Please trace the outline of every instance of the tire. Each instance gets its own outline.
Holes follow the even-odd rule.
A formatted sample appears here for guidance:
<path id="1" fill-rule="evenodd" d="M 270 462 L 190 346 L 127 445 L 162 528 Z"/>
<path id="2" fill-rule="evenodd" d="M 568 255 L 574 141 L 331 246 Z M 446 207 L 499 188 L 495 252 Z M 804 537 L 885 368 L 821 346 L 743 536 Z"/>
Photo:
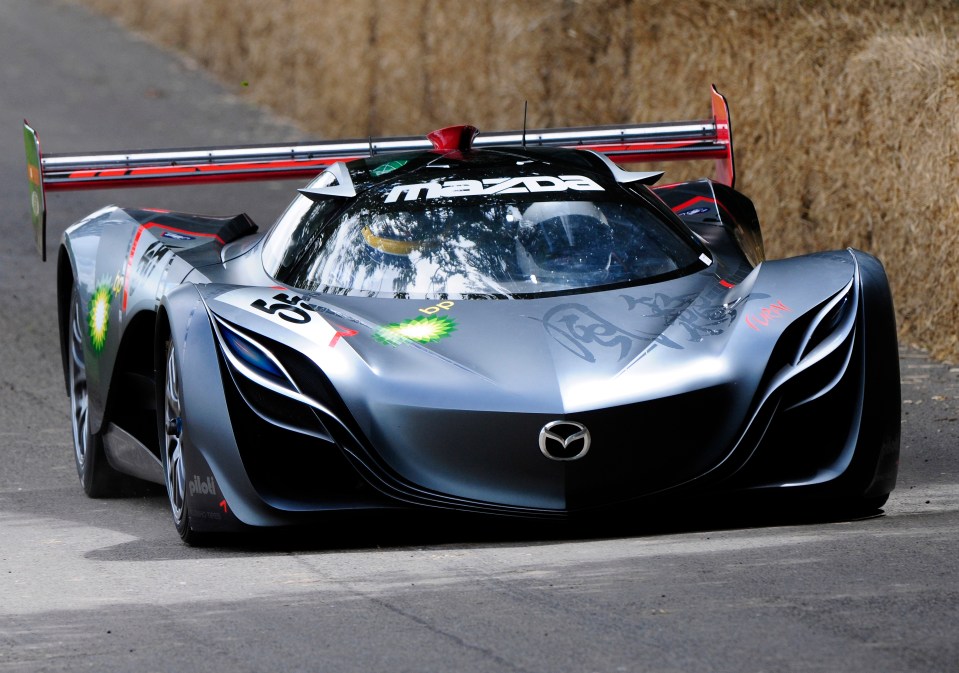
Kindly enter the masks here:
<path id="1" fill-rule="evenodd" d="M 86 494 L 93 499 L 120 495 L 123 484 L 123 476 L 109 465 L 103 447 L 102 436 L 91 431 L 89 419 L 89 395 L 84 344 L 84 321 L 79 290 L 74 285 L 69 313 L 68 367 L 72 431 L 75 461 L 79 479 Z"/>
<path id="2" fill-rule="evenodd" d="M 191 525 L 189 505 L 186 495 L 187 473 L 184 459 L 183 442 L 184 428 L 182 420 L 182 389 L 179 378 L 176 352 L 171 340 L 167 345 L 165 359 L 165 372 L 163 388 L 163 414 L 161 418 L 162 462 L 165 483 L 174 524 L 179 535 L 185 543 L 195 546 L 203 544 L 206 536 L 194 530 Z"/>

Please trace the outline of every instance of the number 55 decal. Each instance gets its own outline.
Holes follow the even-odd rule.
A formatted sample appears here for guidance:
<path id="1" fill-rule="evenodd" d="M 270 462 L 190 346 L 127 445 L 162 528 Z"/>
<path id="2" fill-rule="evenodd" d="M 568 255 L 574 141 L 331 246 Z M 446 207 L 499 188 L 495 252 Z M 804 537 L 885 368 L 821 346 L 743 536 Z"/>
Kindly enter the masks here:
<path id="1" fill-rule="evenodd" d="M 295 305 L 304 298 L 295 295 L 291 296 L 284 293 L 279 293 L 272 298 L 278 303 L 267 304 L 266 300 L 260 299 L 254 300 L 250 305 L 251 307 L 271 315 L 275 315 L 288 322 L 298 324 L 305 324 L 311 322 L 311 317 L 302 307 Z"/>

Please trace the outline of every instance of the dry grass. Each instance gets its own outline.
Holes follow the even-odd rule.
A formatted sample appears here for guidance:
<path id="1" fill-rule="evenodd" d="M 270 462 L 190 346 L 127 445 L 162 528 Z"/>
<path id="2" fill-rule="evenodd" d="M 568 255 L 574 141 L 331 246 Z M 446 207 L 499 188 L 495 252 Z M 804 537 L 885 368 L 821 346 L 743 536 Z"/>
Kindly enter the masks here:
<path id="1" fill-rule="evenodd" d="M 470 122 L 488 130 L 519 127 L 524 99 L 529 101 L 531 127 L 696 118 L 708 115 L 708 85 L 714 82 L 731 100 L 741 189 L 754 199 L 764 224 L 769 254 L 780 256 L 851 245 L 878 255 L 886 264 L 896 295 L 901 339 L 924 346 L 939 358 L 959 362 L 959 255 L 959 49 L 959 6 L 950 0 L 933 1 L 667 0 L 485 0 L 291 0 L 268 4 L 252 0 L 139 0 L 82 0 L 133 28 L 191 55 L 236 90 L 297 120 L 315 136 L 336 137 L 420 133 L 450 123 Z M 670 165 L 670 178 L 691 177 L 688 170 Z"/>

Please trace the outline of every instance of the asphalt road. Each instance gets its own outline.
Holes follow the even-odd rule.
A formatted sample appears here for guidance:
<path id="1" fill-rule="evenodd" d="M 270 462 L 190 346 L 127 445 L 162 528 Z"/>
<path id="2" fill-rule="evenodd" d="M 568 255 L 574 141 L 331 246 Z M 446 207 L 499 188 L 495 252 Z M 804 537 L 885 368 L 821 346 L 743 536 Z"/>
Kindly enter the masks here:
<path id="1" fill-rule="evenodd" d="M 681 517 L 657 510 L 625 529 L 575 530 L 412 519 L 343 521 L 297 536 L 244 542 L 218 549 L 193 549 L 180 544 L 159 491 L 119 500 L 88 500 L 81 492 L 73 464 L 68 411 L 56 341 L 54 264 L 40 264 L 31 239 L 20 121 L 26 116 L 39 131 L 46 152 L 295 140 L 296 130 L 244 104 L 196 70 L 72 6 L 53 0 L 1 0 L 0 5 L 0 488 L 0 671 L 528 671 L 864 671 L 959 671 L 959 369 L 931 361 L 916 350 L 903 350 L 903 453 L 899 485 L 881 516 L 856 521 L 771 517 L 759 512 L 700 512 Z M 171 207 L 221 214 L 247 210 L 264 227 L 290 197 L 291 183 L 261 185 L 54 195 L 49 198 L 51 254 L 65 225 L 106 203 Z"/>

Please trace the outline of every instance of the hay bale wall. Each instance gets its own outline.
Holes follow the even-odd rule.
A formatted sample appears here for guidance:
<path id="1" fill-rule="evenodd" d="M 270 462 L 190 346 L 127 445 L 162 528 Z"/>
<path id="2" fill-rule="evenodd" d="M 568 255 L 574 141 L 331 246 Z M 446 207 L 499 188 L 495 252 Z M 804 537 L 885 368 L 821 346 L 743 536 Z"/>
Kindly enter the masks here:
<path id="1" fill-rule="evenodd" d="M 707 117 L 709 85 L 714 82 L 731 101 L 740 189 L 756 201 L 771 258 L 851 245 L 880 256 L 888 269 L 896 298 L 901 340 L 926 347 L 938 358 L 959 362 L 959 159 L 959 6 L 950 1 L 657 0 L 484 0 L 351 0 L 287 0 L 270 4 L 254 0 L 81 0 L 129 27 L 188 54 L 238 92 L 299 122 L 314 138 L 421 133 L 446 124 L 469 122 L 488 130 L 520 127 L 524 100 L 529 100 L 529 126 L 574 125 Z M 667 166 L 668 178 L 697 177 L 712 170 L 708 164 L 685 168 Z"/>

